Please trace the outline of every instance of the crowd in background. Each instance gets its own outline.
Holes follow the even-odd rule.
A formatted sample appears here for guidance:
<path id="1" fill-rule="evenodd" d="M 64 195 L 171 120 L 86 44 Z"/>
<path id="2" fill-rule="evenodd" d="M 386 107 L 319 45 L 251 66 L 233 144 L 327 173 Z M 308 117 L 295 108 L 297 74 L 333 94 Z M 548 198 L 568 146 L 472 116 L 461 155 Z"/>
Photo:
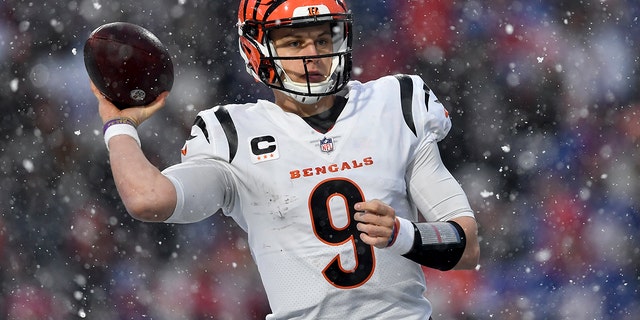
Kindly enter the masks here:
<path id="1" fill-rule="evenodd" d="M 640 3 L 632 0 L 532 1 L 350 0 L 354 15 L 354 80 L 365 81 L 393 73 L 420 74 L 450 111 L 454 129 L 440 144 L 442 159 L 467 192 L 479 223 L 482 258 L 476 271 L 441 272 L 426 269 L 429 299 L 434 303 L 434 319 L 635 319 L 640 312 Z M 139 128 L 144 151 L 160 169 L 179 161 L 180 150 L 198 111 L 220 104 L 270 98 L 272 93 L 245 73 L 237 48 L 236 16 L 237 0 L 107 1 L 103 0 L 41 1 L 7 0 L 0 2 L 0 319 L 263 319 L 270 309 L 246 243 L 246 234 L 222 214 L 192 225 L 145 224 L 129 217 L 117 195 L 109 167 L 95 98 L 91 94 L 83 62 L 83 44 L 91 31 L 105 22 L 124 21 L 140 24 L 158 35 L 172 54 L 177 79 L 165 108 Z"/>

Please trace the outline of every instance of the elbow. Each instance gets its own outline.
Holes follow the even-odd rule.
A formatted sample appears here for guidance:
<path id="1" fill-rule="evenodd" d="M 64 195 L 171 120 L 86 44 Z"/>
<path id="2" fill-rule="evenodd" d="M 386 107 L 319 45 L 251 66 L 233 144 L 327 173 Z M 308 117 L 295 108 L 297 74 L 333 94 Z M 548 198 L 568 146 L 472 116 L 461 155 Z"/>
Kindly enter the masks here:
<path id="1" fill-rule="evenodd" d="M 480 253 L 480 248 L 478 236 L 478 227 L 475 218 L 467 217 L 462 217 L 454 220 L 461 225 L 464 230 L 466 241 L 465 248 L 461 257 L 454 269 L 459 270 L 469 270 L 476 269 L 479 263 Z"/>
<path id="2" fill-rule="evenodd" d="M 161 219 L 157 212 L 150 208 L 144 206 L 134 205 L 125 205 L 126 209 L 130 216 L 138 220 L 146 222 L 160 222 L 166 219 Z"/>
<path id="3" fill-rule="evenodd" d="M 469 270 L 476 269 L 479 263 L 480 251 L 479 244 L 476 242 L 471 245 L 468 245 L 465 249 L 463 255 L 458 263 L 455 268 L 457 270 Z"/>
<path id="4" fill-rule="evenodd" d="M 169 218 L 173 210 L 166 209 L 170 207 L 170 206 L 161 201 L 157 197 L 146 195 L 139 194 L 122 198 L 126 209 L 130 216 L 138 220 L 146 222 L 161 222 Z"/>

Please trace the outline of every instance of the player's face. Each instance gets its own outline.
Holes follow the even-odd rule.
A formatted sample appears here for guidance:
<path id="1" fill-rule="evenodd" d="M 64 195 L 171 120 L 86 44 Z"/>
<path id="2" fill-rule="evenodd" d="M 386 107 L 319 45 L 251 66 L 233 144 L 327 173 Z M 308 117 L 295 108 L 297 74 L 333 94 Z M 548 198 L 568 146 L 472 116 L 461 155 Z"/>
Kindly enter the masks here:
<path id="1" fill-rule="evenodd" d="M 301 28 L 283 28 L 272 31 L 271 36 L 278 56 L 282 57 L 313 56 L 332 53 L 333 49 L 332 39 L 330 26 L 327 22 L 326 24 Z M 307 83 L 307 79 L 305 73 L 305 63 L 310 83 L 314 83 L 323 81 L 328 77 L 331 69 L 332 57 L 325 58 L 313 58 L 286 60 L 281 60 L 282 66 L 289 77 L 295 82 Z"/>

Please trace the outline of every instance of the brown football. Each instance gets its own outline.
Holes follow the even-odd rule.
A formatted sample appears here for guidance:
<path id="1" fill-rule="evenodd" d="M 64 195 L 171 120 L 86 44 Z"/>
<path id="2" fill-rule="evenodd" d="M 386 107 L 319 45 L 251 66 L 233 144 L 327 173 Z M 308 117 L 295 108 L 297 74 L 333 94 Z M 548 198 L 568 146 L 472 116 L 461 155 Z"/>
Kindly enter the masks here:
<path id="1" fill-rule="evenodd" d="M 123 22 L 114 22 L 100 26 L 91 33 L 84 46 L 84 60 L 86 69 L 90 78 L 103 95 L 121 109 L 130 107 L 147 105 L 156 99 L 160 93 L 171 90 L 174 79 L 174 73 L 172 59 L 167 49 L 153 33 L 142 27 L 135 24 Z"/>

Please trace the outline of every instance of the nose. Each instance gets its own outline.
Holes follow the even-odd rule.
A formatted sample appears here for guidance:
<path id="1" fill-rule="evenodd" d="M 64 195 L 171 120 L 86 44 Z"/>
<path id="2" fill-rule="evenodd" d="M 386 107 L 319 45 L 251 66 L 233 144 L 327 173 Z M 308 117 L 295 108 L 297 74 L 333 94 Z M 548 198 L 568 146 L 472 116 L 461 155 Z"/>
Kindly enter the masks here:
<path id="1" fill-rule="evenodd" d="M 305 55 L 309 56 L 313 56 L 318 55 L 319 49 L 318 51 L 317 45 L 314 40 L 308 39 L 310 40 L 307 40 L 302 53 Z"/>

